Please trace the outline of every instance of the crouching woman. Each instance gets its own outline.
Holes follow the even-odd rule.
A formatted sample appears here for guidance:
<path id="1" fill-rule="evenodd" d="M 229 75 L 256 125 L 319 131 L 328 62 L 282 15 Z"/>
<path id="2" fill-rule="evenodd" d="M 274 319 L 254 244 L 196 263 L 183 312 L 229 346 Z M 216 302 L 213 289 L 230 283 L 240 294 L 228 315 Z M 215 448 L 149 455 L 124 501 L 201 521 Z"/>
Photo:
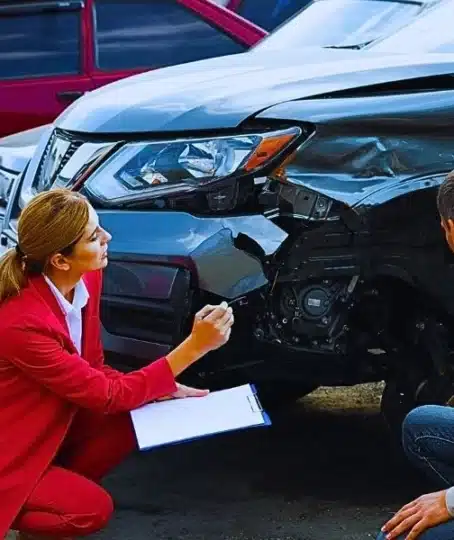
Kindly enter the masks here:
<path id="1" fill-rule="evenodd" d="M 128 411 L 164 396 L 180 397 L 205 395 L 205 391 L 192 389 L 176 383 L 175 377 L 208 352 L 221 346 L 229 339 L 233 319 L 232 310 L 225 305 L 204 307 L 196 316 L 190 336 L 166 356 L 138 370 L 124 374 L 104 364 L 99 319 L 102 270 L 108 263 L 107 250 L 111 235 L 100 226 L 96 212 L 82 195 L 66 190 L 55 190 L 36 196 L 22 212 L 18 227 L 18 247 L 4 254 L 0 262 L 0 538 L 10 529 L 17 530 L 22 538 L 65 537 L 88 535 L 104 527 L 113 512 L 112 499 L 98 482 L 137 447 Z"/>

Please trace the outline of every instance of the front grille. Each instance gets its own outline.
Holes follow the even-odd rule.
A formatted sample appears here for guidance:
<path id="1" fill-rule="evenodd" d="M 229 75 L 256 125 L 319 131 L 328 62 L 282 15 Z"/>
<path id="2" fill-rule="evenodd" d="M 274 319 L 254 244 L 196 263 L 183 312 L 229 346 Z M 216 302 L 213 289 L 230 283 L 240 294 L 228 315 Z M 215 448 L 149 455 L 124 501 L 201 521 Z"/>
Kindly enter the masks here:
<path id="1" fill-rule="evenodd" d="M 55 138 L 55 133 L 53 133 L 48 142 L 42 156 L 36 172 L 35 180 L 36 184 L 42 184 L 43 182 L 42 178 L 44 166 L 44 163 L 47 162 L 48 156 L 54 140 Z"/>
<path id="2" fill-rule="evenodd" d="M 72 156 L 73 156 L 76 151 L 83 143 L 81 142 L 76 142 L 78 143 L 72 142 L 74 143 L 71 143 L 68 149 L 60 163 L 58 169 L 59 170 L 55 173 L 57 177 L 59 173 L 68 162 Z"/>
<path id="3" fill-rule="evenodd" d="M 107 142 L 89 142 L 62 130 L 56 129 L 51 136 L 44 151 L 32 184 L 32 194 L 48 190 L 54 187 L 72 187 L 83 176 L 91 174 L 111 153 L 117 147 L 117 143 Z"/>
<path id="4" fill-rule="evenodd" d="M 36 192 L 46 191 L 50 188 L 61 171 L 77 150 L 83 144 L 83 140 L 78 140 L 68 135 L 60 130 L 55 130 L 50 138 L 44 151 L 36 173 L 34 185 Z"/>

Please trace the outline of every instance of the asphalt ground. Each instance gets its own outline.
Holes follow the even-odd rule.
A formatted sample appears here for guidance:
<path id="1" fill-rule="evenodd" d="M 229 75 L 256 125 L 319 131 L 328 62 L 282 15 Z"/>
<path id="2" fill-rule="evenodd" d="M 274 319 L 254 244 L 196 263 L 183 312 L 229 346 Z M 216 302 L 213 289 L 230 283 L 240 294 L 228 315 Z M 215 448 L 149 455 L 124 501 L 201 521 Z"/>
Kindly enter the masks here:
<path id="1" fill-rule="evenodd" d="M 145 539 L 176 540 L 247 539 L 350 540 L 374 538 L 380 526 L 396 509 L 429 488 L 406 463 L 399 449 L 392 444 L 378 410 L 381 385 L 367 385 L 350 388 L 321 389 L 289 408 L 272 414 L 273 427 L 258 428 L 133 455 L 107 478 L 103 484 L 114 496 L 116 512 L 108 527 L 92 538 L 99 540 L 141 540 Z"/>

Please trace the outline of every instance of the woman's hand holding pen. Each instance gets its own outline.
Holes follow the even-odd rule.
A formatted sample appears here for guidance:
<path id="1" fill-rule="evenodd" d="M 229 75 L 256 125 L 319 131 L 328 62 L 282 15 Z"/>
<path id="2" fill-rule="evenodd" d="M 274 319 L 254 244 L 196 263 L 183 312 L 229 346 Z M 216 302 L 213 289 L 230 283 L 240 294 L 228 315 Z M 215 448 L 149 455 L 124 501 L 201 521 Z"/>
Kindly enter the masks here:
<path id="1" fill-rule="evenodd" d="M 207 305 L 198 312 L 195 316 L 191 333 L 189 337 L 175 349 L 167 354 L 167 359 L 174 375 L 176 376 L 207 353 L 221 347 L 229 340 L 232 326 L 234 322 L 233 310 L 225 301 L 216 306 L 211 305 Z"/>
<path id="2" fill-rule="evenodd" d="M 232 308 L 228 306 L 226 302 L 223 302 L 217 306 L 207 305 L 198 312 L 195 316 L 192 330 L 190 338 L 196 348 L 202 355 L 219 348 L 225 344 L 229 340 L 231 332 L 231 328 L 234 322 L 234 317 Z"/>
<path id="3" fill-rule="evenodd" d="M 226 302 L 223 302 L 217 306 L 207 305 L 196 314 L 194 320 L 191 335 L 176 349 L 167 356 L 169 363 L 176 374 L 181 370 L 181 361 L 188 363 L 192 363 L 206 354 L 211 351 L 219 348 L 228 341 L 231 333 L 231 328 L 234 322 L 233 310 L 228 306 Z M 177 391 L 170 395 L 160 399 L 159 401 L 175 398 L 198 397 L 202 397 L 208 394 L 208 390 L 197 389 L 177 383 Z"/>

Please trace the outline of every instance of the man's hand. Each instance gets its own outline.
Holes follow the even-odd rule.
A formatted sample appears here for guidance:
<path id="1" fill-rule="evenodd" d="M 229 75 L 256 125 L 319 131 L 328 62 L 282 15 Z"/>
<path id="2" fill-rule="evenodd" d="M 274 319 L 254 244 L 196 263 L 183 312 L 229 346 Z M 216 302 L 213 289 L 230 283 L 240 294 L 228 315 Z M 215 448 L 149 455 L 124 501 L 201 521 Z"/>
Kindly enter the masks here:
<path id="1" fill-rule="evenodd" d="M 393 518 L 386 523 L 382 529 L 385 534 L 387 539 L 391 540 L 409 531 L 406 540 L 414 540 L 427 529 L 443 523 L 451 519 L 446 504 L 446 489 L 438 492 L 423 495 L 415 500 L 404 506 L 395 514 Z"/>

